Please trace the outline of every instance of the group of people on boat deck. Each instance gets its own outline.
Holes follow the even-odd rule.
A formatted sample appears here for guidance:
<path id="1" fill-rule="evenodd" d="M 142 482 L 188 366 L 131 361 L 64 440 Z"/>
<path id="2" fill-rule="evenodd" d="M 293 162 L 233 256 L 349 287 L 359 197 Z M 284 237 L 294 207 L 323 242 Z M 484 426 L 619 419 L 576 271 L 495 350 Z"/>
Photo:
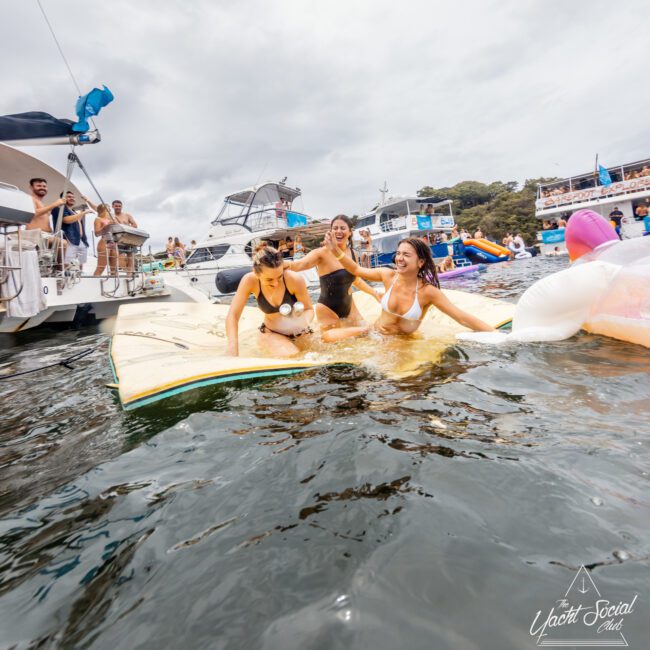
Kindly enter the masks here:
<path id="1" fill-rule="evenodd" d="M 99 238 L 97 245 L 97 265 L 94 275 L 101 275 L 108 266 L 114 275 L 121 267 L 131 272 L 135 269 L 133 253 L 119 253 L 115 242 L 102 232 L 106 226 L 115 223 L 138 227 L 132 215 L 123 211 L 122 201 L 117 199 L 112 202 L 111 207 L 104 203 L 97 205 L 84 196 L 80 196 L 84 204 L 77 206 L 77 197 L 73 191 L 68 190 L 52 203 L 46 204 L 44 200 L 48 192 L 48 181 L 43 178 L 33 178 L 29 181 L 34 208 L 34 216 L 25 229 L 34 232 L 44 239 L 47 247 L 56 251 L 58 265 L 62 268 L 71 264 L 76 260 L 81 270 L 86 262 L 89 245 L 85 220 L 85 216 L 92 212 L 96 213 L 93 229 L 95 236 Z"/>
<path id="2" fill-rule="evenodd" d="M 182 267 L 186 264 L 187 253 L 191 252 L 192 248 L 188 249 L 180 240 L 177 236 L 175 237 L 169 236 L 166 245 L 166 250 L 167 258 L 173 261 L 175 267 Z M 192 242 L 195 245 L 194 239 Z"/>
<path id="3" fill-rule="evenodd" d="M 286 218 L 286 213 L 291 210 L 291 203 L 287 199 L 281 198 L 275 203 L 276 217 L 280 219 Z"/>
<path id="4" fill-rule="evenodd" d="M 302 241 L 301 235 L 297 233 L 294 240 L 289 236 L 280 240 L 277 248 L 283 257 L 284 258 L 301 258 L 306 254 L 307 250 Z"/>
<path id="5" fill-rule="evenodd" d="M 362 267 L 351 245 L 352 221 L 345 215 L 338 215 L 332 221 L 322 246 L 313 250 L 299 260 L 286 261 L 280 252 L 267 244 L 260 245 L 253 254 L 253 271 L 243 276 L 228 313 L 226 321 L 227 355 L 239 355 L 239 321 L 249 296 L 253 296 L 265 317 L 258 334 L 258 343 L 274 356 L 293 356 L 306 348 L 315 335 L 311 325 L 315 317 L 319 325 L 322 342 L 328 343 L 366 335 L 372 330 L 384 335 L 409 335 L 415 332 L 429 309 L 435 307 L 462 325 L 476 331 L 492 331 L 491 326 L 455 306 L 440 289 L 436 268 L 428 245 L 418 238 L 406 238 L 399 243 L 395 257 L 395 268 L 384 267 L 370 268 Z M 382 313 L 372 326 L 364 321 L 352 298 L 352 285 L 372 296 L 381 303 Z M 320 279 L 320 294 L 316 304 L 312 304 L 304 277 L 297 272 L 316 268 Z M 378 291 L 366 282 L 381 282 L 384 290 Z"/>
<path id="6" fill-rule="evenodd" d="M 563 217 L 559 217 L 561 218 L 550 220 L 544 220 L 542 226 L 542 230 L 553 230 L 561 228 L 565 228 L 567 221 Z"/>
<path id="7" fill-rule="evenodd" d="M 638 178 L 650 176 L 650 168 L 648 165 L 644 165 L 641 169 L 631 171 L 624 174 L 624 180 L 630 180 Z"/>
<path id="8" fill-rule="evenodd" d="M 545 189 L 540 192 L 543 198 L 558 196 L 590 187 L 594 187 L 596 180 L 595 176 L 590 178 L 584 178 L 574 181 L 575 185 L 572 186 L 566 185 Z M 650 166 L 644 164 L 642 168 L 623 172 L 622 177 L 620 171 L 612 171 L 610 175 L 613 182 L 617 182 L 622 180 L 626 181 L 650 176 Z"/>

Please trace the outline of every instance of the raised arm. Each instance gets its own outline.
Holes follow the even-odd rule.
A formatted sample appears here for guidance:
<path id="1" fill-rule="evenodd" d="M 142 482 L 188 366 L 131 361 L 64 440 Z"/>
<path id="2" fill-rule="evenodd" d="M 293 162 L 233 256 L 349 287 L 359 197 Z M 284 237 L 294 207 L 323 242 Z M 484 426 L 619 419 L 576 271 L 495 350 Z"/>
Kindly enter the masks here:
<path id="1" fill-rule="evenodd" d="M 304 271 L 317 266 L 321 260 L 322 250 L 323 249 L 319 248 L 310 252 L 301 259 L 284 262 L 284 268 L 294 271 Z"/>
<path id="2" fill-rule="evenodd" d="M 80 221 L 83 217 L 91 211 L 87 209 L 75 213 L 71 215 L 65 216 L 63 218 L 63 223 L 67 224 L 76 222 Z"/>
<path id="3" fill-rule="evenodd" d="M 378 291 L 369 285 L 362 279 L 358 276 L 353 283 L 354 286 L 361 291 L 373 296 L 378 300 L 382 299 Z"/>
<path id="4" fill-rule="evenodd" d="M 365 280 L 372 281 L 383 282 L 383 278 L 382 269 L 376 268 L 368 268 L 362 267 L 349 257 L 345 255 L 343 250 L 340 249 L 328 230 L 325 236 L 324 244 L 332 252 L 339 263 L 347 270 L 354 275 Z"/>
<path id="5" fill-rule="evenodd" d="M 81 194 L 81 198 L 88 204 L 92 211 L 97 212 L 97 208 L 98 206 L 85 196 Z"/>
<path id="6" fill-rule="evenodd" d="M 65 202 L 65 198 L 60 198 L 51 204 L 44 206 L 38 207 L 34 201 L 35 210 L 34 214 L 34 218 L 37 218 L 49 213 L 63 205 Z"/>
<path id="7" fill-rule="evenodd" d="M 239 356 L 238 333 L 238 324 L 244 307 L 252 291 L 255 280 L 255 274 L 252 272 L 245 275 L 241 280 L 234 298 L 230 306 L 226 319 L 226 331 L 228 343 L 226 349 L 226 354 L 232 356 Z"/>
<path id="8" fill-rule="evenodd" d="M 427 291 L 430 295 L 431 299 L 431 303 L 441 311 L 460 324 L 475 331 L 494 331 L 494 328 L 476 317 L 462 310 L 456 306 L 446 297 L 442 291 L 430 285 Z"/>

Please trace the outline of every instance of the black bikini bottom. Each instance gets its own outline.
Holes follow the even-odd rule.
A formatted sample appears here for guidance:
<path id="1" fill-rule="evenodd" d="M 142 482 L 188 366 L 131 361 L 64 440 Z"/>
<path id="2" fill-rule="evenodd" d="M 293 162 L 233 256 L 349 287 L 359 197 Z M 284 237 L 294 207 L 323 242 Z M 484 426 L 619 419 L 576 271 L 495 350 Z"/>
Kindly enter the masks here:
<path id="1" fill-rule="evenodd" d="M 284 334 L 273 330 L 268 327 L 263 323 L 259 328 L 260 333 L 273 333 L 278 334 L 287 338 L 290 340 L 294 340 L 299 338 L 304 335 L 313 333 L 313 330 L 309 327 L 295 334 Z"/>

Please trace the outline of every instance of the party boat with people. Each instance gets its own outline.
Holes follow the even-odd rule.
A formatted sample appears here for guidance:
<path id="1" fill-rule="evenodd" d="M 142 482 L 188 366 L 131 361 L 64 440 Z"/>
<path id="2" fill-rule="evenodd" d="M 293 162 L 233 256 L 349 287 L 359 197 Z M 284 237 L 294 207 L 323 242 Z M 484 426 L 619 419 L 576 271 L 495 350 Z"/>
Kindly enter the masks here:
<path id="1" fill-rule="evenodd" d="M 89 247 L 87 260 L 66 259 L 65 248 L 71 244 L 65 241 L 61 218 L 53 233 L 28 228 L 35 215 L 35 206 L 30 193 L 30 179 L 47 179 L 47 197 L 71 196 L 80 197 L 81 193 L 71 179 L 72 171 L 76 166 L 86 171 L 74 150 L 74 146 L 99 142 L 99 133 L 73 133 L 71 121 L 57 119 L 45 113 L 30 113 L 0 117 L 0 333 L 13 333 L 52 323 L 81 324 L 115 315 L 120 305 L 130 302 L 146 300 L 168 300 L 180 302 L 204 302 L 208 299 L 185 278 L 165 278 L 140 270 L 141 247 L 148 238 L 147 233 L 109 219 L 101 233 L 101 239 L 109 240 L 116 257 L 127 265 L 115 263 L 112 272 L 95 276 L 98 262 L 96 241 L 92 227 L 88 229 Z M 36 158 L 10 146 L 6 142 L 24 145 L 72 145 L 73 151 L 68 157 L 68 169 L 65 175 Z"/>
<path id="2" fill-rule="evenodd" d="M 539 246 L 542 253 L 548 255 L 566 253 L 563 225 L 575 211 L 589 209 L 612 221 L 623 240 L 650 234 L 650 158 L 607 168 L 597 164 L 594 171 L 538 185 L 535 216 L 544 222 L 544 229 L 538 233 Z"/>
<path id="3" fill-rule="evenodd" d="M 302 198 L 302 190 L 286 185 L 286 177 L 279 182 L 265 181 L 226 196 L 219 212 L 212 222 L 206 237 L 195 245 L 185 261 L 184 269 L 174 271 L 189 278 L 194 285 L 209 296 L 213 297 L 233 293 L 236 289 L 240 278 L 252 268 L 251 255 L 257 245 L 265 241 L 283 251 L 288 259 L 302 254 L 306 248 L 322 238 L 329 226 L 328 222 L 317 220 L 297 209 L 295 204 Z M 317 271 L 313 269 L 304 273 L 309 286 L 319 286 Z M 303 250 L 299 251 L 295 245 L 297 237 L 301 242 Z"/>
<path id="4" fill-rule="evenodd" d="M 426 238 L 431 246 L 432 253 L 435 259 L 444 258 L 451 254 L 450 245 L 445 242 L 455 225 L 455 221 L 452 209 L 452 200 L 435 197 L 399 196 L 386 198 L 387 189 L 385 185 L 380 191 L 382 195 L 381 201 L 362 217 L 357 220 L 354 231 L 354 243 L 364 249 L 364 241 L 370 236 L 372 247 L 370 251 L 370 266 L 377 266 L 390 264 L 400 240 L 410 237 Z M 465 259 L 461 253 L 457 257 Z"/>

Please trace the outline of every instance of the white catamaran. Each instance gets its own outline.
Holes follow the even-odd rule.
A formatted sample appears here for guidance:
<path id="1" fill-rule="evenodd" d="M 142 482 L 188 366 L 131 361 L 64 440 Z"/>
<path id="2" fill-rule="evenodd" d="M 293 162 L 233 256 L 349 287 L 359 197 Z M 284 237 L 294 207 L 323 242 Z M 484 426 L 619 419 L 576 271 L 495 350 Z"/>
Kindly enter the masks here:
<path id="1" fill-rule="evenodd" d="M 186 278 L 176 277 L 164 278 L 138 270 L 141 247 L 148 237 L 146 232 L 116 223 L 107 225 L 102 235 L 111 236 L 119 253 L 134 258 L 134 268 L 130 271 L 115 270 L 113 274 L 93 276 L 98 260 L 93 254 L 95 244 L 92 229 L 88 233 L 91 245 L 87 262 L 81 267 L 76 260 L 63 264 L 63 237 L 60 223 L 58 232 L 44 234 L 40 229 L 25 230 L 34 216 L 35 208 L 30 194 L 30 178 L 47 179 L 50 202 L 70 189 L 78 198 L 81 194 L 70 178 L 74 165 L 82 166 L 74 152 L 68 156 L 68 174 L 64 175 L 36 158 L 1 142 L 26 145 L 61 144 L 77 145 L 99 141 L 99 134 L 67 134 L 71 123 L 46 116 L 49 120 L 33 119 L 34 115 L 47 115 L 31 113 L 22 121 L 20 115 L 0 117 L 0 332 L 19 332 L 47 323 L 71 323 L 86 320 L 89 316 L 100 319 L 114 315 L 121 304 L 138 300 L 161 300 L 200 302 L 209 300 L 202 292 L 196 290 Z"/>

